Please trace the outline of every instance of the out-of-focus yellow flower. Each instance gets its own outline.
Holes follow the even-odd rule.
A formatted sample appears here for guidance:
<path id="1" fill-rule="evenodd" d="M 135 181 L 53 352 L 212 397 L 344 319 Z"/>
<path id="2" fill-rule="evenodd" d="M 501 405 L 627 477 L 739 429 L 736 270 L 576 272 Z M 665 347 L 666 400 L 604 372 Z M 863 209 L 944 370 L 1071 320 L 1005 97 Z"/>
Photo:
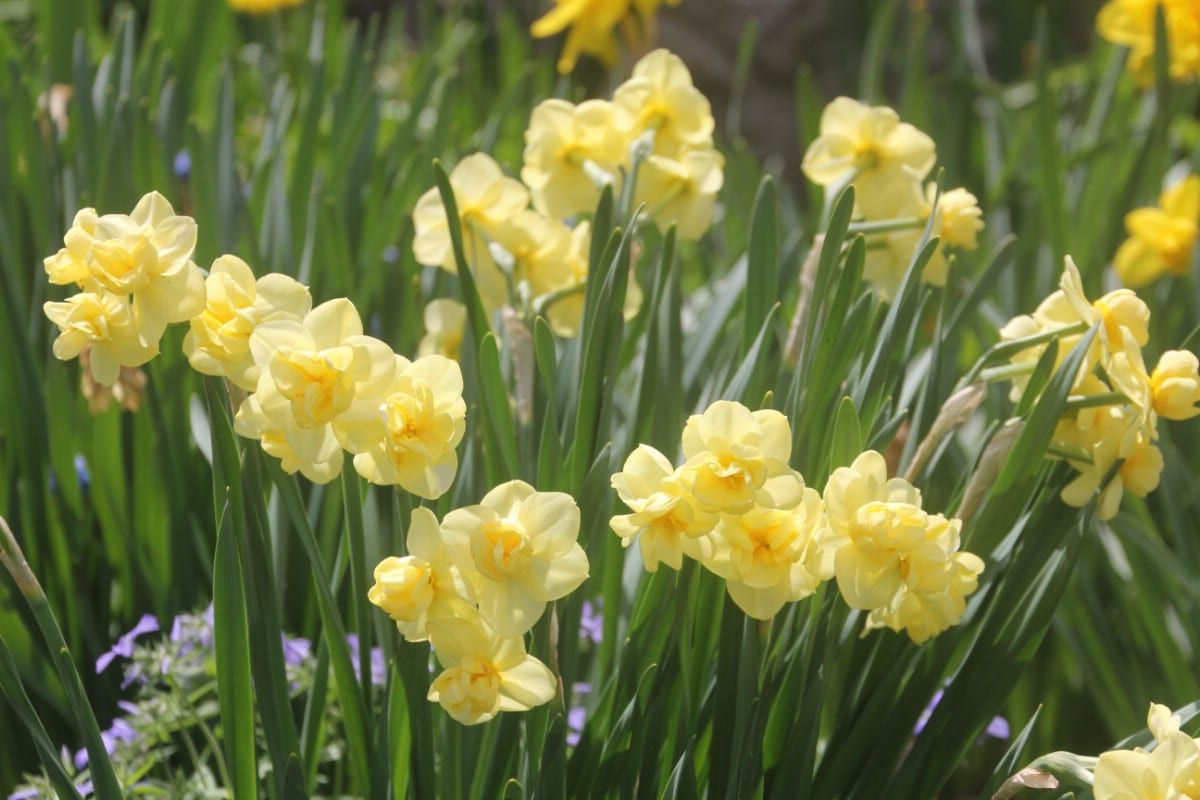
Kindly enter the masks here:
<path id="1" fill-rule="evenodd" d="M 612 103 L 602 100 L 587 100 L 577 106 L 560 99 L 548 99 L 535 107 L 525 134 L 524 166 L 521 171 L 521 179 L 530 188 L 534 208 L 555 219 L 566 219 L 576 214 L 595 210 L 604 183 L 617 182 L 620 167 L 627 159 L 627 141 L 614 125 Z"/>
<path id="2" fill-rule="evenodd" d="M 466 309 L 463 304 L 451 299 L 436 299 L 427 304 L 423 313 L 423 319 L 426 332 L 418 346 L 418 355 L 423 356 L 435 354 L 459 361 L 461 344 L 466 324 Z"/>
<path id="3" fill-rule="evenodd" d="M 483 261 L 488 258 L 488 246 L 500 226 L 511 217 L 526 209 L 529 204 L 529 190 L 517 180 L 505 176 L 498 163 L 488 154 L 478 153 L 465 158 L 456 165 L 449 175 L 461 226 L 466 260 L 479 272 Z M 413 211 L 415 231 L 413 247 L 416 260 L 424 266 L 438 266 L 452 273 L 457 271 L 445 209 L 436 187 L 422 195 Z"/>
<path id="4" fill-rule="evenodd" d="M 116 382 L 123 367 L 135 367 L 145 363 L 158 354 L 158 339 L 148 342 L 144 341 L 134 321 L 130 304 L 124 298 L 105 292 L 81 292 L 62 302 L 46 302 L 43 307 L 45 315 L 60 328 L 60 333 L 53 343 L 53 353 L 61 360 L 68 360 L 79 355 L 86 346 L 90 346 L 89 371 L 95 381 L 102 386 L 110 386 Z"/>
<path id="5" fill-rule="evenodd" d="M 1200 176 L 1190 175 L 1162 192 L 1158 207 L 1139 208 L 1126 215 L 1125 223 L 1130 236 L 1118 249 L 1114 258 L 1114 267 L 1122 283 L 1131 288 L 1141 288 L 1165 274 L 1186 275 L 1190 270 L 1200 222 Z"/>
<path id="6" fill-rule="evenodd" d="M 438 355 L 428 355 L 411 362 L 397 354 L 395 376 L 382 393 L 382 401 L 374 397 L 356 402 L 338 424 L 343 444 L 357 453 L 354 460 L 355 469 L 372 483 L 383 485 L 399 485 L 407 491 L 427 499 L 436 499 L 448 490 L 457 472 L 456 448 L 464 435 L 466 406 L 462 397 L 463 381 L 458 363 Z"/>
<path id="7" fill-rule="evenodd" d="M 284 9 L 301 6 L 305 0 L 228 0 L 229 7 L 236 11 L 242 13 L 261 15 Z"/>
<path id="8" fill-rule="evenodd" d="M 817 185 L 830 186 L 852 181 L 856 189 L 856 205 L 868 219 L 884 219 L 896 215 L 897 210 L 907 205 L 936 160 L 935 146 L 931 138 L 910 124 L 901 122 L 895 111 L 887 107 L 869 107 L 851 98 L 838 97 L 825 107 L 820 120 L 820 133 L 806 151 L 802 165 L 806 176 Z"/>
<path id="9" fill-rule="evenodd" d="M 226 377 L 236 385 L 248 391 L 255 391 L 260 371 L 250 351 L 250 337 L 258 323 L 274 319 L 300 320 L 311 310 L 312 302 L 308 288 L 288 276 L 272 273 L 256 280 L 249 266 L 237 256 L 225 255 L 215 260 L 206 282 L 207 300 L 205 309 L 190 321 L 190 330 L 184 340 L 183 350 L 193 368 L 204 374 Z"/>
<path id="10" fill-rule="evenodd" d="M 1144 432 L 1140 417 L 1135 409 L 1125 406 L 1104 406 L 1082 409 L 1059 425 L 1055 432 L 1054 440 L 1085 451 L 1091 455 L 1091 462 L 1067 459 L 1080 474 L 1063 489 L 1061 497 L 1064 503 L 1076 507 L 1084 507 L 1099 493 L 1095 515 L 1101 520 L 1109 520 L 1116 514 L 1125 489 L 1143 497 L 1157 487 L 1163 466 L 1162 453 Z M 1121 465 L 1117 472 L 1105 483 L 1111 469 L 1120 460 Z"/>
<path id="11" fill-rule="evenodd" d="M 1174 350 L 1163 353 L 1150 377 L 1154 409 L 1157 414 L 1169 420 L 1185 420 L 1200 414 L 1200 408 L 1195 407 L 1200 400 L 1200 361 L 1192 352 Z"/>
<path id="12" fill-rule="evenodd" d="M 610 523 L 613 531 L 619 536 L 624 547 L 637 540 L 647 570 L 654 573 L 662 562 L 676 571 L 681 569 L 684 554 L 703 562 L 712 555 L 711 532 L 718 519 L 716 514 L 701 508 L 692 495 L 681 473 L 673 468 L 669 460 L 655 448 L 642 444 L 625 461 L 622 472 L 614 474 L 611 482 L 618 495 L 633 513 L 614 516 Z"/>
<path id="13" fill-rule="evenodd" d="M 709 102 L 694 86 L 690 72 L 678 56 L 665 49 L 658 49 L 646 55 L 635 65 L 631 77 L 617 88 L 613 95 L 614 122 L 631 140 L 653 130 L 653 154 L 679 160 L 685 151 L 712 149 L 714 124 Z"/>
<path id="14" fill-rule="evenodd" d="M 308 313 L 302 321 L 279 319 L 259 324 L 251 336 L 250 348 L 261 374 L 255 392 L 241 406 L 235 420 L 235 429 L 240 435 L 260 439 L 265 450 L 282 458 L 285 471 L 300 469 L 313 481 L 332 479 L 326 474 L 347 433 L 339 430 L 338 419 L 355 401 L 378 404 L 395 376 L 396 362 L 390 347 L 377 339 L 362 335 L 362 325 L 356 308 L 345 298 L 325 302 Z"/>
<path id="15" fill-rule="evenodd" d="M 609 66 L 615 64 L 617 57 L 616 43 L 613 32 L 617 25 L 628 19 L 631 10 L 636 12 L 642 27 L 649 31 L 654 31 L 656 10 L 663 0 L 574 0 L 553 0 L 554 8 L 533 23 L 530 30 L 534 37 L 543 38 L 555 35 L 570 27 L 557 67 L 561 74 L 572 72 L 580 54 L 591 55 Z M 666 0 L 668 5 L 677 5 L 680 0 Z"/>
<path id="16" fill-rule="evenodd" d="M 445 670 L 433 680 L 427 699 L 440 703 L 450 716 L 462 724 L 471 725 L 486 722 L 502 711 L 525 711 L 550 701 L 557 691 L 557 678 L 543 663 L 526 653 L 522 638 L 503 638 L 494 633 L 477 614 L 465 614 L 458 617 L 440 620 L 428 630 L 435 654 Z"/>
<path id="17" fill-rule="evenodd" d="M 674 223 L 680 240 L 698 240 L 708 229 L 712 222 L 716 197 L 723 183 L 723 156 L 712 147 L 683 151 L 678 160 L 652 154 L 641 166 L 638 175 L 634 204 L 644 204 L 648 215 L 653 218 L 660 230 L 665 230 Z"/>
<path id="18" fill-rule="evenodd" d="M 821 580 L 807 568 L 808 551 L 819 528 L 823 526 L 823 506 L 820 496 L 815 490 L 805 487 L 799 503 L 788 509 L 757 506 L 742 514 L 722 514 L 715 533 L 718 549 L 703 565 L 725 579 L 730 597 L 750 617 L 761 620 L 771 619 L 787 602 L 799 600 L 811 595 Z"/>
<path id="19" fill-rule="evenodd" d="M 801 501 L 804 486 L 803 481 L 787 464 L 791 445 L 791 429 L 786 418 L 778 411 L 767 409 L 752 412 L 739 402 L 716 401 L 700 415 L 692 415 L 687 421 L 682 436 L 682 450 L 687 461 L 683 468 L 690 479 L 692 493 L 701 507 L 714 512 L 741 513 L 752 508 L 757 499 L 768 505 L 789 509 Z M 757 496 L 761 490 L 767 493 L 764 497 Z"/>
<path id="20" fill-rule="evenodd" d="M 976 196 L 964 188 L 954 188 L 943 193 L 938 197 L 937 214 L 933 228 L 934 234 L 940 236 L 943 246 L 958 247 L 967 250 L 974 250 L 978 247 L 977 239 L 978 233 L 985 227 Z M 936 184 L 931 183 L 926 186 L 926 197 L 931 206 L 936 192 Z"/>
<path id="21" fill-rule="evenodd" d="M 1200 740 L 1191 738 L 1179 729 L 1180 717 L 1171 715 L 1167 707 L 1152 703 L 1148 715 L 1148 727 L 1157 742 L 1156 746 L 1150 753 L 1142 749 L 1108 751 L 1100 755 L 1095 766 L 1093 790 L 1095 800 L 1180 800 L 1200 796 Z"/>
<path id="22" fill-rule="evenodd" d="M 539 492 L 523 481 L 510 481 L 491 490 L 478 505 L 455 510 L 446 515 L 442 522 L 443 537 L 449 553 L 463 572 L 478 575 L 474 587 L 482 617 L 500 636 L 518 637 L 530 630 L 544 612 L 546 604 L 570 593 L 588 577 L 588 558 L 577 542 L 580 520 L 579 508 L 571 496 L 561 492 Z"/>
<path id="23" fill-rule="evenodd" d="M 1168 69 L 1170 77 L 1176 82 L 1193 81 L 1200 75 L 1200 10 L 1194 0 L 1110 0 L 1097 15 L 1096 26 L 1100 35 L 1110 42 L 1131 48 L 1129 67 L 1142 84 L 1150 84 L 1154 76 L 1155 22 L 1157 9 L 1161 6 L 1164 13 L 1170 59 Z"/>
<path id="24" fill-rule="evenodd" d="M 406 640 L 412 642 L 428 640 L 428 623 L 431 618 L 447 618 L 472 612 L 469 585 L 444 551 L 439 525 L 433 513 L 424 507 L 413 510 L 406 542 L 409 555 L 402 557 L 389 556 L 379 563 L 374 570 L 375 583 L 368 592 L 368 600 L 382 609 L 394 620 Z"/>

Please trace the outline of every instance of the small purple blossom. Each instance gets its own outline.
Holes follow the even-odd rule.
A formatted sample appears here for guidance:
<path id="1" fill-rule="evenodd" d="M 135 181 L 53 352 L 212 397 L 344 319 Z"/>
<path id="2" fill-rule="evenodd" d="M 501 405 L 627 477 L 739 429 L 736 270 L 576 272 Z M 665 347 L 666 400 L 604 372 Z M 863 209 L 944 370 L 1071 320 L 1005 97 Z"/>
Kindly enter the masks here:
<path id="1" fill-rule="evenodd" d="M 913 736 L 920 735 L 929 721 L 934 710 L 938 705 L 944 695 L 944 690 L 939 689 L 934 695 L 914 725 Z M 1008 721 L 1003 716 L 996 716 L 990 722 L 985 730 L 985 735 L 1006 741 L 1010 735 L 1010 729 Z"/>
<path id="2" fill-rule="evenodd" d="M 84 498 L 88 498 L 90 491 L 91 475 L 86 457 L 82 454 L 76 454 L 73 463 L 77 481 L 80 491 Z"/>
<path id="3" fill-rule="evenodd" d="M 101 739 L 108 755 L 112 756 L 118 743 L 132 743 L 137 739 L 138 735 L 136 730 L 122 718 L 118 717 L 114 719 L 111 727 L 101 733 Z M 85 747 L 74 754 L 73 761 L 76 768 L 82 770 L 89 764 L 89 755 Z"/>
<path id="4" fill-rule="evenodd" d="M 285 635 L 282 638 L 282 645 L 285 664 L 292 666 L 300 666 L 306 662 L 311 656 L 311 643 L 306 638 L 291 638 Z"/>
<path id="5" fill-rule="evenodd" d="M 177 179 L 184 181 L 189 180 L 191 171 L 191 162 L 190 153 L 186 150 L 180 150 L 176 155 L 173 161 L 173 170 Z"/>
<path id="6" fill-rule="evenodd" d="M 586 709 L 581 706 L 576 706 L 569 709 L 567 715 L 567 725 L 568 731 L 566 737 L 566 741 L 569 746 L 574 747 L 578 745 L 581 739 L 582 732 L 586 719 Z"/>
<path id="7" fill-rule="evenodd" d="M 33 787 L 29 787 L 24 789 L 20 789 L 8 795 L 7 800 L 29 800 L 38 797 L 40 793 L 39 790 Z"/>
<path id="8" fill-rule="evenodd" d="M 370 654 L 371 683 L 375 686 L 383 686 L 386 682 L 387 666 L 381 648 L 373 647 Z M 357 665 L 359 658 L 359 638 L 357 634 L 351 633 L 345 637 L 350 650 L 352 662 Z"/>
<path id="9" fill-rule="evenodd" d="M 132 657 L 134 642 L 139 636 L 161 630 L 156 618 L 150 614 L 145 614 L 131 630 L 120 637 L 111 649 L 103 654 L 96 660 L 96 674 L 102 673 L 117 656 L 128 658 Z"/>
<path id="10" fill-rule="evenodd" d="M 580 623 L 580 634 L 581 640 L 590 640 L 594 645 L 598 645 L 602 642 L 604 620 L 602 608 L 602 603 L 598 601 L 595 605 L 588 599 L 583 601 Z"/>

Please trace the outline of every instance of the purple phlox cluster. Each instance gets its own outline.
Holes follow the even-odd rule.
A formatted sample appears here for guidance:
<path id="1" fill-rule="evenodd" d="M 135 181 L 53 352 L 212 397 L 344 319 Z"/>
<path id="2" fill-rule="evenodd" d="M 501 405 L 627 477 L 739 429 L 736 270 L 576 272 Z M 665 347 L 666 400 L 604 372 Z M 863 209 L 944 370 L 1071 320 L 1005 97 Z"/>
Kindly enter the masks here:
<path id="1" fill-rule="evenodd" d="M 138 737 L 138 733 L 123 717 L 116 717 L 109 728 L 101 733 L 101 738 L 106 751 L 111 758 L 118 743 L 133 743 Z M 74 754 L 73 761 L 76 768 L 82 770 L 89 764 L 89 755 L 85 747 L 79 750 Z M 138 709 L 130 703 L 122 706 L 123 710 L 131 709 L 135 714 Z"/>
<path id="2" fill-rule="evenodd" d="M 175 665 L 204 659 L 213 651 L 214 641 L 213 604 L 211 604 L 200 614 L 181 614 L 175 617 L 168 639 L 175 647 L 173 656 L 169 655 L 163 658 L 160 667 L 162 674 L 167 674 Z"/>
<path id="3" fill-rule="evenodd" d="M 580 625 L 580 634 L 581 640 L 590 640 L 595 646 L 602 642 L 604 621 L 602 601 L 598 600 L 595 604 L 585 599 L 582 606 Z"/>
<path id="4" fill-rule="evenodd" d="M 572 693 L 576 703 L 569 708 L 566 719 L 567 729 L 566 741 L 569 746 L 573 747 L 577 746 L 581 738 L 583 728 L 586 722 L 587 712 L 582 702 L 584 697 L 592 693 L 592 685 L 585 682 L 575 682 L 572 686 Z"/>
<path id="5" fill-rule="evenodd" d="M 381 648 L 373 647 L 370 653 L 371 683 L 375 686 L 383 686 L 386 681 L 387 668 Z M 349 633 L 346 638 L 352 661 L 356 666 L 359 659 L 359 638 L 357 634 Z"/>
<path id="6" fill-rule="evenodd" d="M 144 634 L 160 631 L 160 627 L 157 619 L 151 614 L 145 614 L 131 630 L 120 637 L 111 649 L 103 654 L 97 659 L 95 668 L 97 674 L 103 672 L 118 655 L 128 659 L 132 657 L 135 639 Z"/>
<path id="7" fill-rule="evenodd" d="M 938 705 L 944 695 L 944 689 L 939 689 L 934 695 L 914 725 L 913 736 L 919 735 L 924 729 L 928 723 L 934 710 Z M 984 735 L 1003 740 L 1007 740 L 1010 735 L 1010 727 L 1008 721 L 1003 716 L 996 716 L 989 723 L 985 730 Z"/>

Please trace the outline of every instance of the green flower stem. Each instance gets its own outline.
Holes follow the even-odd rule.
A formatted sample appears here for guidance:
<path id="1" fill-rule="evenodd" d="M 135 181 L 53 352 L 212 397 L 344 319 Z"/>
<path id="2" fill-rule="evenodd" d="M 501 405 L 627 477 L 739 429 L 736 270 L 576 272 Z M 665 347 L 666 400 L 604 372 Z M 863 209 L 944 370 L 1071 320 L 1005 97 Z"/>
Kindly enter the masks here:
<path id="1" fill-rule="evenodd" d="M 1074 461 L 1084 462 L 1090 464 L 1095 461 L 1091 452 L 1083 448 L 1075 447 L 1065 444 L 1052 442 L 1047 448 L 1047 454 Z"/>
<path id="2" fill-rule="evenodd" d="M 1009 359 L 1014 355 L 1027 349 L 1041 345 L 1062 337 L 1086 333 L 1090 327 L 1086 322 L 1080 322 L 1031 335 L 998 343 L 987 350 L 978 360 L 972 368 L 959 382 L 960 388 L 980 379 L 987 364 Z M 1036 360 L 1031 360 L 1028 371 L 1031 372 L 1036 364 Z"/>
<path id="3" fill-rule="evenodd" d="M 653 129 L 635 139 L 630 148 L 630 166 L 621 190 L 618 202 L 616 218 L 620 220 L 628 220 L 633 211 L 633 201 L 635 194 L 638 174 L 641 164 L 652 153 L 654 142 L 654 133 Z"/>
<path id="4" fill-rule="evenodd" d="M 1126 395 L 1120 392 L 1108 392 L 1092 395 L 1082 395 L 1068 397 L 1064 411 L 1069 412 L 1089 408 L 1107 406 L 1124 405 L 1132 402 Z"/>
<path id="5" fill-rule="evenodd" d="M 874 221 L 852 222 L 848 229 L 847 236 L 848 240 L 859 234 L 866 235 L 916 229 L 923 229 L 927 222 L 927 218 L 912 216 L 892 219 Z"/>
<path id="6" fill-rule="evenodd" d="M 100 800 L 120 800 L 123 795 L 102 739 L 100 729 L 65 640 L 44 592 L 28 564 L 6 520 L 0 515 L 0 560 L 29 604 L 40 631 L 51 653 L 53 662 L 66 691 L 78 727 L 83 736 L 96 797 Z"/>
<path id="7" fill-rule="evenodd" d="M 979 375 L 980 380 L 987 383 L 999 381 L 1019 376 L 1032 374 L 1038 363 L 1033 361 L 1012 364 L 1007 364 L 982 370 Z"/>

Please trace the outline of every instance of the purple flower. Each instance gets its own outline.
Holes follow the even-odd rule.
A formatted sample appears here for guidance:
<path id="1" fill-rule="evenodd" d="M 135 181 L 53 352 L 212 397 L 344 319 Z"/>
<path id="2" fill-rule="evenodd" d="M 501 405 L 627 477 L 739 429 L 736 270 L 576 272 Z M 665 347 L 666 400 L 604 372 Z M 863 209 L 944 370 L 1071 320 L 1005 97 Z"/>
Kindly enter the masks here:
<path id="1" fill-rule="evenodd" d="M 29 800 L 38 797 L 40 794 L 39 790 L 33 787 L 28 788 L 15 791 L 8 796 L 7 800 Z"/>
<path id="2" fill-rule="evenodd" d="M 173 170 L 177 178 L 182 181 L 186 181 L 190 179 L 191 165 L 190 153 L 186 150 L 180 150 L 176 155 L 173 161 Z"/>
<path id="3" fill-rule="evenodd" d="M 83 454 L 76 454 L 74 458 L 74 467 L 79 488 L 84 498 L 89 497 L 91 479 L 90 472 L 86 458 Z"/>
<path id="4" fill-rule="evenodd" d="M 602 604 L 598 601 L 595 605 L 589 600 L 584 600 L 582 608 L 580 623 L 580 632 L 581 640 L 588 639 L 596 646 L 602 642 L 604 619 L 602 609 Z"/>
<path id="5" fill-rule="evenodd" d="M 311 657 L 311 643 L 306 638 L 293 638 L 283 635 L 282 640 L 282 646 L 285 663 L 290 666 L 300 666 Z"/>
<path id="6" fill-rule="evenodd" d="M 101 732 L 101 739 L 108 755 L 112 756 L 118 743 L 130 743 L 135 741 L 138 737 L 137 731 L 122 718 L 114 718 L 112 726 L 108 730 Z M 74 755 L 73 761 L 77 769 L 83 770 L 89 762 L 89 755 L 86 748 L 78 750 Z"/>
<path id="7" fill-rule="evenodd" d="M 387 668 L 381 648 L 373 647 L 370 654 L 371 683 L 375 686 L 382 686 L 386 681 Z M 357 634 L 351 633 L 345 638 L 349 647 L 352 663 L 357 664 L 359 657 L 359 638 Z"/>
<path id="8" fill-rule="evenodd" d="M 994 738 L 1006 740 L 1010 737 L 1010 727 L 1008 722 L 1003 716 L 996 716 L 991 721 L 985 730 L 985 734 Z"/>
<path id="9" fill-rule="evenodd" d="M 96 661 L 96 673 L 98 674 L 104 671 L 117 656 L 128 658 L 132 657 L 134 642 L 139 636 L 160 630 L 159 624 L 156 618 L 150 614 L 145 614 L 131 630 L 120 637 L 112 649 L 102 654 Z"/>
<path id="10" fill-rule="evenodd" d="M 931 717 L 934 710 L 940 702 L 944 694 L 944 690 L 939 689 L 935 694 L 918 719 L 913 730 L 913 736 L 921 734 Z M 1001 716 L 996 716 L 990 722 L 985 730 L 985 735 L 1006 741 L 1010 735 L 1010 728 L 1006 719 Z"/>
<path id="11" fill-rule="evenodd" d="M 572 747 L 576 747 L 581 739 L 582 732 L 586 719 L 586 709 L 581 706 L 576 706 L 569 709 L 567 715 L 567 724 L 568 730 L 566 738 L 567 744 Z"/>

